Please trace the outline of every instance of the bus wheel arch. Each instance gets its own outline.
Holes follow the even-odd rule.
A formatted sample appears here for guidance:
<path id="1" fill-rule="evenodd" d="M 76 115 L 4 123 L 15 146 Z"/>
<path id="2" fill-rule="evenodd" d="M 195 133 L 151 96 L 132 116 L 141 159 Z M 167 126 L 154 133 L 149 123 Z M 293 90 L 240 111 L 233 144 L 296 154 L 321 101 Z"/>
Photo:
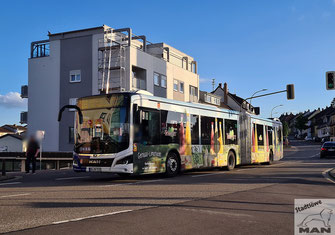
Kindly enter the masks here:
<path id="1" fill-rule="evenodd" d="M 166 159 L 165 167 L 166 167 L 165 173 L 167 177 L 173 177 L 180 173 L 181 169 L 181 159 L 179 153 L 176 149 L 173 149 L 168 152 Z"/>
<path id="2" fill-rule="evenodd" d="M 230 149 L 228 152 L 227 159 L 227 164 L 226 168 L 228 171 L 232 171 L 236 166 L 236 162 L 237 158 L 236 157 L 236 153 L 234 149 Z"/>

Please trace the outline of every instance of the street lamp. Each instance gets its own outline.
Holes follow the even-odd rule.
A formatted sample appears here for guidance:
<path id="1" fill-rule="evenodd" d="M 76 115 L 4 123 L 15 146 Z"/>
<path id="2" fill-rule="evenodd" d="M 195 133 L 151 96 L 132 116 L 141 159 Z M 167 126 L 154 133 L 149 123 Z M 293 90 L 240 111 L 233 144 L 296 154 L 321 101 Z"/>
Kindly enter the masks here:
<path id="1" fill-rule="evenodd" d="M 273 111 L 275 108 L 283 106 L 281 103 L 280 105 L 278 105 L 272 108 L 271 113 L 271 118 L 272 120 L 272 115 Z"/>
<path id="2" fill-rule="evenodd" d="M 250 104 L 251 106 L 252 99 L 257 93 L 262 92 L 267 90 L 268 89 L 264 89 L 254 92 L 250 99 Z"/>

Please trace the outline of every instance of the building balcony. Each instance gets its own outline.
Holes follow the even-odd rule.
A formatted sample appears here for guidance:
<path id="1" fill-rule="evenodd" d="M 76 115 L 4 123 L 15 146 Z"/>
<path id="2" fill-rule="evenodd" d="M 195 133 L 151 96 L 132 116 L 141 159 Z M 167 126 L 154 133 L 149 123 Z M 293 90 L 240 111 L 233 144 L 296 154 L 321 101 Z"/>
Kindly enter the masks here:
<path id="1" fill-rule="evenodd" d="M 40 41 L 32 42 L 31 45 L 31 58 L 35 58 L 46 57 L 50 55 L 50 44 L 49 40 L 42 40 L 44 41 Z"/>

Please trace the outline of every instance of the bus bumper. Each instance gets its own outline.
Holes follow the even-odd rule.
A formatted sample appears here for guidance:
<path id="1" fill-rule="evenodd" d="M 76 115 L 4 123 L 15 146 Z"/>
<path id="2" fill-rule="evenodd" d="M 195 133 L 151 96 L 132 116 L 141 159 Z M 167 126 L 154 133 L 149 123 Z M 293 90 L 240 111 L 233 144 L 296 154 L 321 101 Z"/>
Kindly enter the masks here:
<path id="1" fill-rule="evenodd" d="M 77 156 L 79 155 L 74 155 L 73 162 L 73 170 L 76 172 L 97 172 L 116 173 L 125 173 L 132 174 L 133 172 L 133 163 L 120 164 L 116 164 L 115 166 L 105 166 L 91 166 L 83 165 L 81 162 L 81 158 Z"/>

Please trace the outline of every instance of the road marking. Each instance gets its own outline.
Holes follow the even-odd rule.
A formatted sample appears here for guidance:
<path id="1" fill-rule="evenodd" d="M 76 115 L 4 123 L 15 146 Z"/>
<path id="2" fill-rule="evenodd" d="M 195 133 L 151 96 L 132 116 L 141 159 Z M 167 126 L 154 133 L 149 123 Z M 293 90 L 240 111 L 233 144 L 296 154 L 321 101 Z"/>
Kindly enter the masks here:
<path id="1" fill-rule="evenodd" d="M 309 158 L 313 158 L 320 155 L 319 154 L 318 152 L 317 154 L 315 154 L 311 156 L 307 157 Z"/>
<path id="2" fill-rule="evenodd" d="M 95 215 L 84 217 L 78 218 L 67 220 L 59 221 L 51 223 L 53 224 L 59 224 L 71 222 L 79 221 L 87 219 L 102 217 L 106 216 L 119 214 L 121 213 L 125 213 L 133 211 L 134 210 L 122 210 L 124 211 L 119 211 L 113 212 L 102 214 Z"/>
<path id="3" fill-rule="evenodd" d="M 143 181 L 134 182 L 126 183 L 122 183 L 116 184 L 118 183 L 106 185 L 102 185 L 99 187 L 109 187 L 118 186 L 129 185 L 133 185 L 147 183 L 157 182 L 161 181 L 165 181 L 165 179 L 159 179 L 155 180 L 151 180 Z"/>
<path id="4" fill-rule="evenodd" d="M 31 195 L 31 193 L 24 193 L 22 194 L 7 195 L 1 196 L 0 197 L 1 198 L 16 197 L 20 196 L 24 196 Z"/>
<path id="5" fill-rule="evenodd" d="M 0 186 L 5 185 L 11 185 L 20 184 L 23 182 L 10 182 L 8 183 L 1 183 Z"/>
<path id="6" fill-rule="evenodd" d="M 90 176 L 83 176 L 81 177 L 75 177 L 61 178 L 56 178 L 55 180 L 59 181 L 62 180 L 68 180 L 77 179 L 90 178 Z"/>
<path id="7" fill-rule="evenodd" d="M 333 168 L 329 168 L 331 169 L 328 169 L 322 172 L 323 177 L 329 181 L 333 183 L 335 183 L 335 179 L 334 181 L 331 177 L 330 179 L 329 173 L 332 169 L 333 171 Z"/>
<path id="8" fill-rule="evenodd" d="M 225 173 L 210 173 L 206 174 L 196 175 L 190 176 L 194 178 L 198 177 L 209 176 L 214 175 L 223 174 Z"/>
<path id="9" fill-rule="evenodd" d="M 322 163 L 318 162 L 314 163 L 310 162 L 302 162 L 298 164 L 305 165 L 327 165 L 334 164 L 334 162 L 326 162 Z"/>

